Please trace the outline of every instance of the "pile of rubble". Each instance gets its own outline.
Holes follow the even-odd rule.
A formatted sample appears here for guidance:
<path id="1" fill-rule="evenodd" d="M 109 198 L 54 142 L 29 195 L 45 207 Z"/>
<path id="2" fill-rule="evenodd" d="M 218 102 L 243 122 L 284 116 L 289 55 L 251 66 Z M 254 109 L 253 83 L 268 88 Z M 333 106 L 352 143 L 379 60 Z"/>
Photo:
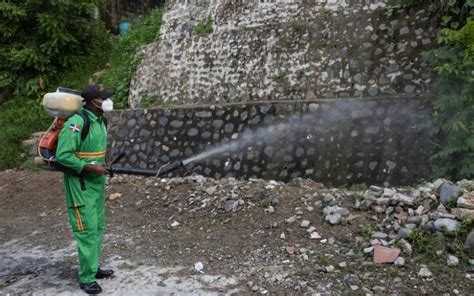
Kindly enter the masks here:
<path id="1" fill-rule="evenodd" d="M 294 215 L 284 220 L 289 224 L 299 221 L 304 210 L 312 212 L 320 208 L 326 222 L 333 225 L 350 223 L 359 217 L 351 211 L 370 211 L 377 215 L 384 215 L 383 224 L 385 231 L 377 231 L 372 234 L 371 245 L 363 250 L 367 253 L 374 252 L 377 260 L 379 252 L 387 252 L 386 247 L 392 246 L 396 243 L 410 253 L 410 246 L 404 239 L 408 238 L 414 230 L 421 229 L 433 232 L 437 231 L 452 234 L 458 231 L 464 221 L 474 221 L 474 181 L 462 180 L 455 184 L 443 179 L 439 179 L 434 182 L 411 188 L 384 188 L 376 186 L 370 186 L 366 191 L 357 191 L 337 188 L 327 189 L 321 184 L 310 180 L 296 179 L 288 184 L 281 182 L 252 179 L 245 181 L 228 178 L 218 180 L 197 175 L 182 178 L 162 179 L 145 179 L 146 187 L 159 187 L 165 192 L 188 184 L 192 187 L 181 192 L 185 198 L 170 197 L 165 194 L 159 197 L 164 200 L 171 198 L 170 203 L 175 202 L 179 210 L 190 213 L 203 210 L 214 212 L 237 212 L 253 207 L 263 207 L 265 212 L 272 213 L 280 202 L 278 191 L 287 186 L 297 186 L 309 188 L 314 193 L 306 194 L 301 200 L 304 205 L 295 209 Z M 319 239 L 320 236 L 310 224 L 308 220 L 298 222 L 302 228 L 307 228 L 310 239 Z M 471 231 L 466 240 L 465 245 L 466 249 L 474 249 L 474 231 Z M 114 182 L 124 182 L 137 177 L 117 177 Z M 397 261 L 394 255 L 394 262 L 401 264 L 401 260 Z M 308 182 L 310 186 L 304 184 Z"/>
<path id="2" fill-rule="evenodd" d="M 364 253 L 374 253 L 374 262 L 379 263 L 392 262 L 397 265 L 403 265 L 405 261 L 403 257 L 399 257 L 401 251 L 409 255 L 413 252 L 411 246 L 405 239 L 409 237 L 413 231 L 419 231 L 440 232 L 444 234 L 454 234 L 461 230 L 462 223 L 468 224 L 474 222 L 474 181 L 463 180 L 454 184 L 441 178 L 432 183 L 428 183 L 416 188 L 384 188 L 372 186 L 367 190 L 355 195 L 356 200 L 352 208 L 363 211 L 372 211 L 377 214 L 384 215 L 383 224 L 386 231 L 379 231 L 372 233 L 370 244 L 364 249 Z M 333 192 L 322 194 L 324 206 L 323 212 L 326 221 L 332 224 L 337 224 L 351 221 L 354 217 L 347 208 L 338 206 Z M 464 246 L 466 250 L 472 252 L 474 248 L 474 230 L 471 230 L 465 241 Z M 458 265 L 459 259 L 451 254 L 448 258 L 448 265 Z M 354 195 L 353 192 L 336 192 L 336 195 Z M 391 247 L 395 244 L 403 249 Z"/>

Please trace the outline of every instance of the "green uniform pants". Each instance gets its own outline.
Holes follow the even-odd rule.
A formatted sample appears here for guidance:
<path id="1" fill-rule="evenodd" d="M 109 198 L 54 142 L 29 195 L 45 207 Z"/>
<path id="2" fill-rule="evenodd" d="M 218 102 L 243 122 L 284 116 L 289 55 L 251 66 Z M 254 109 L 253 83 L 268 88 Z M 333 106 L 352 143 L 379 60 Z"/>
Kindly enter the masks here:
<path id="1" fill-rule="evenodd" d="M 83 181 L 78 177 L 72 176 L 64 174 L 64 188 L 66 201 L 68 208 L 69 218 L 74 236 L 77 242 L 80 268 L 79 273 L 79 279 L 80 283 L 90 283 L 95 281 L 95 276 L 99 266 L 99 260 L 105 224 L 104 218 L 105 216 L 105 198 L 104 194 L 105 184 L 105 176 L 83 177 Z"/>

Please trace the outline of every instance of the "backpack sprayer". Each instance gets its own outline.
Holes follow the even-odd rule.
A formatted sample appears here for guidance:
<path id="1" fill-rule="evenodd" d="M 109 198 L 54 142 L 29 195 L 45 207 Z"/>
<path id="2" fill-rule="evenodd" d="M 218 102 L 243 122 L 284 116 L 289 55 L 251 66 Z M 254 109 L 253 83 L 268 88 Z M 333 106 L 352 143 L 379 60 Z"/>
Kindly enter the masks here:
<path id="1" fill-rule="evenodd" d="M 57 162 L 55 157 L 58 140 L 60 132 L 64 124 L 70 116 L 77 114 L 84 118 L 85 126 L 89 126 L 89 120 L 86 114 L 78 112 L 84 104 L 84 100 L 81 96 L 81 92 L 76 90 L 65 88 L 58 88 L 56 92 L 46 94 L 43 98 L 43 104 L 44 108 L 49 114 L 55 118 L 52 124 L 40 139 L 38 143 L 34 163 L 42 169 L 60 171 L 70 175 L 79 176 L 81 175 Z M 117 163 L 126 153 L 122 153 L 112 161 L 110 166 L 106 167 L 109 172 L 111 177 L 115 174 L 124 174 L 146 176 L 163 176 L 179 168 L 184 166 L 183 162 L 178 160 L 164 165 L 157 170 L 153 170 L 134 168 L 119 168 L 111 166 Z M 87 137 L 88 132 L 88 128 L 83 128 L 81 134 L 81 141 Z"/>

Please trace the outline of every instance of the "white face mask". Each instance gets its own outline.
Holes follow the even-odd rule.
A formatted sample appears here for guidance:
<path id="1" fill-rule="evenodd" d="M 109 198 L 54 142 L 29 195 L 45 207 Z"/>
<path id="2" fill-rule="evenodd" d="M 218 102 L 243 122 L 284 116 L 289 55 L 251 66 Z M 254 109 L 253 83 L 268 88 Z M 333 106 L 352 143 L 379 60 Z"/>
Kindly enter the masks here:
<path id="1" fill-rule="evenodd" d="M 104 100 L 101 107 L 102 107 L 101 109 L 105 112 L 109 112 L 113 110 L 113 101 L 111 99 L 108 99 Z"/>

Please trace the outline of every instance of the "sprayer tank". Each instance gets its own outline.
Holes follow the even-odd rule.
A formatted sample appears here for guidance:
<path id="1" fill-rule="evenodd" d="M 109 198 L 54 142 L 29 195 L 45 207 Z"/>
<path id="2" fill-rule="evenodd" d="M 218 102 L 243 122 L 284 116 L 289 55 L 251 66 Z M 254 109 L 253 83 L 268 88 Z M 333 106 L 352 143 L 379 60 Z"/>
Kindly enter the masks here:
<path id="1" fill-rule="evenodd" d="M 59 89 L 55 92 L 45 94 L 43 98 L 43 104 L 44 108 L 51 116 L 66 119 L 77 112 L 83 105 L 83 99 L 78 91 L 61 88 L 57 88 Z"/>

